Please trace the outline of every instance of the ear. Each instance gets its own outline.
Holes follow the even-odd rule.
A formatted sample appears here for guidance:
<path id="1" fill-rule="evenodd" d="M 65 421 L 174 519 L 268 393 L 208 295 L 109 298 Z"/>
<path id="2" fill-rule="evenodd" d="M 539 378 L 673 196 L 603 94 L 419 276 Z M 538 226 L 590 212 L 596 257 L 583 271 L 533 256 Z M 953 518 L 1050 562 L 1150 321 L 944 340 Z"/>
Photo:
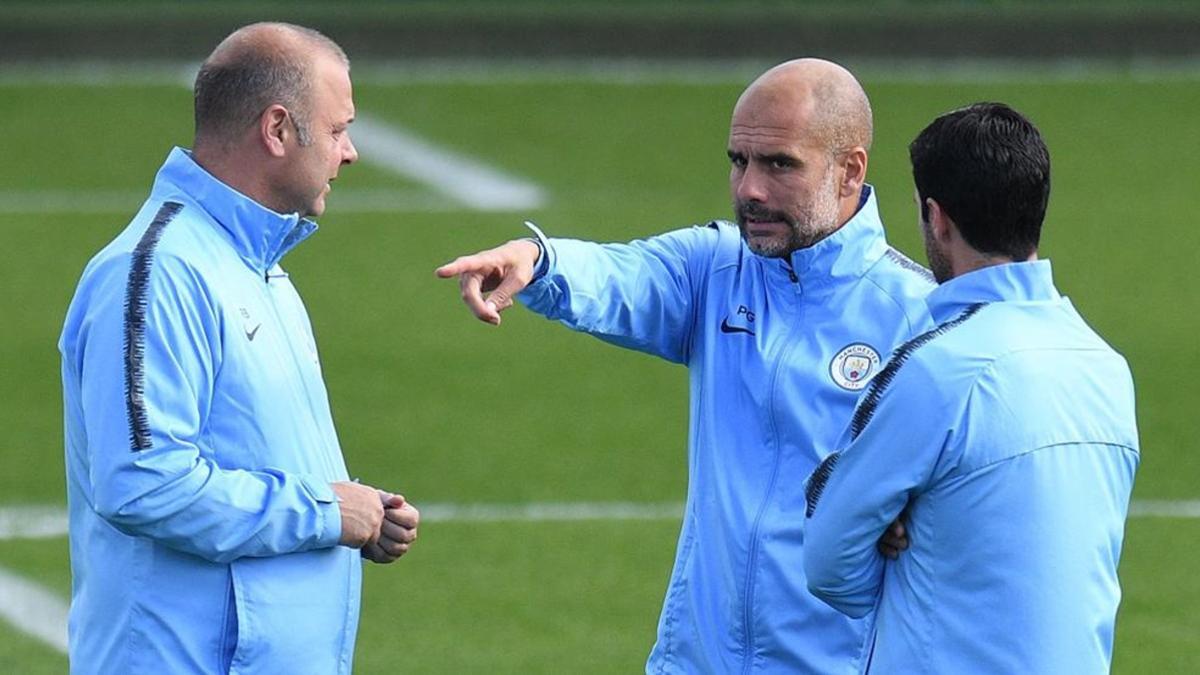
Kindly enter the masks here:
<path id="1" fill-rule="evenodd" d="M 958 227 L 936 200 L 932 198 L 926 198 L 925 203 L 929 213 L 928 221 L 931 233 L 934 240 L 944 245 L 948 244 L 954 239 L 958 237 Z"/>
<path id="2" fill-rule="evenodd" d="M 868 159 L 867 151 L 861 147 L 855 147 L 847 152 L 843 165 L 844 172 L 839 188 L 839 195 L 843 198 L 857 198 L 865 181 Z"/>
<path id="3" fill-rule="evenodd" d="M 259 138 L 267 152 L 274 157 L 284 157 L 288 138 L 292 130 L 288 124 L 289 116 L 287 109 L 280 105 L 274 104 L 265 109 L 259 119 L 258 129 Z"/>

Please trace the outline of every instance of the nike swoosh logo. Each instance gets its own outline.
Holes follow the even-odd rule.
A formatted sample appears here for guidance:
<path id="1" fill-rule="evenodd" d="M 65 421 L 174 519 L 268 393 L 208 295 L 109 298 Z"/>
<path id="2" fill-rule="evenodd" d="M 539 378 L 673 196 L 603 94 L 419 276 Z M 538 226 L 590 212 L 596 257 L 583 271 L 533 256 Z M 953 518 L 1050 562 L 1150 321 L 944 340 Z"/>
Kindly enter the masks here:
<path id="1" fill-rule="evenodd" d="M 255 326 L 253 330 L 249 330 L 245 331 L 246 336 L 249 341 L 253 341 L 257 333 L 261 327 L 261 323 L 260 325 Z"/>
<path id="2" fill-rule="evenodd" d="M 755 332 L 748 328 L 737 326 L 732 326 L 728 324 L 728 319 L 726 318 L 721 324 L 720 328 L 723 333 L 745 333 L 751 335 L 755 335 Z"/>

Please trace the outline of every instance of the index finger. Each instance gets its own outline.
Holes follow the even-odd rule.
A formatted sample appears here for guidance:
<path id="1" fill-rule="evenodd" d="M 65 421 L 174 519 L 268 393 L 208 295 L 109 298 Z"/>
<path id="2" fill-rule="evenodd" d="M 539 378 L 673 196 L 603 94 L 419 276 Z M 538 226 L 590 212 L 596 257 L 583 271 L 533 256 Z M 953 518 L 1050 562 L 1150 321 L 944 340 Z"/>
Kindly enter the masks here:
<path id="1" fill-rule="evenodd" d="M 435 269 L 435 275 L 441 278 L 449 278 L 463 273 L 469 271 L 478 270 L 479 266 L 477 259 L 477 255 L 461 256 L 450 262 Z"/>
<path id="2" fill-rule="evenodd" d="M 405 499 L 403 495 L 395 494 L 382 490 L 378 490 L 382 504 L 385 509 L 392 508 L 401 508 L 405 503 Z"/>
<path id="3" fill-rule="evenodd" d="M 419 523 L 419 511 L 407 503 L 399 508 L 390 508 L 384 513 L 387 520 L 408 529 L 416 528 Z"/>

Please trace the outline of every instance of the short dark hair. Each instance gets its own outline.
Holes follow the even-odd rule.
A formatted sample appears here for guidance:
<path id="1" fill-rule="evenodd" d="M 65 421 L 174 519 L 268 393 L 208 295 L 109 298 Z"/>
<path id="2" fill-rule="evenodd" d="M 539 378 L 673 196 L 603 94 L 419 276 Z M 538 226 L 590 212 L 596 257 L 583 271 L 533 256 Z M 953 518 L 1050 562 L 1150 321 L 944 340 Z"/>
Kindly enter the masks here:
<path id="1" fill-rule="evenodd" d="M 947 113 L 934 120 L 909 145 L 914 180 L 921 205 L 922 217 L 928 222 L 927 198 L 934 199 L 954 222 L 968 244 L 982 253 L 1003 255 L 1015 260 L 1025 260 L 1036 251 L 1050 193 L 1050 158 L 1045 144 L 1035 125 L 1014 109 L 1002 103 L 983 102 Z"/>
<path id="2" fill-rule="evenodd" d="M 315 49 L 310 50 L 282 49 L 259 45 L 237 44 L 223 51 L 221 47 L 201 65 L 194 84 L 195 135 L 228 140 L 255 124 L 264 110 L 274 104 L 284 105 L 292 116 L 301 146 L 312 142 L 308 124 L 312 69 L 312 52 L 322 48 L 349 65 L 346 55 L 336 43 L 314 29 L 289 24 L 265 24 L 292 31 Z"/>

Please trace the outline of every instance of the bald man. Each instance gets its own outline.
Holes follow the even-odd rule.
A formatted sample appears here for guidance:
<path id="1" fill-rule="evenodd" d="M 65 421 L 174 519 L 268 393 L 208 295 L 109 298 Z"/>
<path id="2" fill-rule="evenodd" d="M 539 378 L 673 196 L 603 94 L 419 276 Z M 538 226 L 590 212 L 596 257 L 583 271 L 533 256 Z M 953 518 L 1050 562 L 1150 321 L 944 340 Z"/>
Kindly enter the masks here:
<path id="1" fill-rule="evenodd" d="M 479 319 L 496 325 L 514 296 L 535 312 L 617 345 L 650 353 L 688 367 L 691 396 L 688 499 L 676 559 L 647 673 L 857 673 L 866 649 L 864 623 L 837 613 L 808 593 L 803 569 L 804 479 L 828 455 L 850 417 L 857 397 L 893 347 L 929 327 L 930 320 L 923 298 L 933 287 L 930 274 L 886 244 L 873 190 L 865 181 L 873 125 L 867 97 L 853 76 L 839 65 L 805 58 L 776 66 L 751 84 L 734 108 L 727 148 L 736 224 L 718 221 L 621 245 L 535 237 L 458 259 L 436 270 L 440 277 L 459 277 L 463 299 Z"/>
<path id="2" fill-rule="evenodd" d="M 313 30 L 282 24 L 255 24 L 232 33 L 204 63 L 195 81 L 195 149 L 173 149 L 159 172 L 149 198 L 125 230 L 89 263 L 77 288 L 60 340 L 65 407 L 66 453 L 73 586 L 69 625 L 71 673 L 350 673 L 357 626 L 363 558 L 382 563 L 396 561 L 415 540 L 419 515 L 402 497 L 350 481 L 334 428 L 308 316 L 279 260 L 313 231 L 338 170 L 358 157 L 347 130 L 354 117 L 347 57 L 336 44 Z"/>

